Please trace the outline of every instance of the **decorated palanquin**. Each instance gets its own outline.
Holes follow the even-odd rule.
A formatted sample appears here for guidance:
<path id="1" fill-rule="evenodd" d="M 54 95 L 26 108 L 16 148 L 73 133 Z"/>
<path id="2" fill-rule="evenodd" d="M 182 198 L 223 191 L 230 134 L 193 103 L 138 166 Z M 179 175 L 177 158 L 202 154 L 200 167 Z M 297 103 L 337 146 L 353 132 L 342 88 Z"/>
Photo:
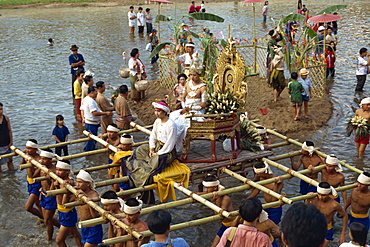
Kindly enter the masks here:
<path id="1" fill-rule="evenodd" d="M 238 108 L 231 112 L 226 112 L 222 111 L 222 105 L 220 110 L 213 114 L 190 115 L 190 126 L 187 131 L 184 143 L 184 146 L 180 160 L 183 162 L 195 163 L 193 162 L 214 162 L 238 158 L 237 157 L 242 148 L 240 142 L 240 120 L 238 114 L 237 115 L 238 110 L 244 108 L 247 90 L 247 84 L 243 81 L 245 77 L 245 65 L 243 57 L 238 53 L 235 46 L 235 42 L 229 39 L 228 44 L 219 56 L 217 66 L 217 73 L 214 77 L 213 84 L 213 95 L 216 101 L 219 95 L 231 94 L 236 99 Z M 211 154 L 209 154 L 209 159 L 204 159 L 200 160 L 196 159 L 188 159 L 188 155 L 191 148 L 192 142 L 194 138 L 203 139 L 205 138 L 210 140 L 211 150 Z M 216 143 L 220 136 L 230 138 L 231 152 L 229 156 L 218 157 L 216 153 Z M 205 121 L 200 122 L 195 119 L 201 117 L 205 118 Z M 222 102 L 213 102 L 219 105 Z M 208 105 L 207 107 L 212 107 Z"/>

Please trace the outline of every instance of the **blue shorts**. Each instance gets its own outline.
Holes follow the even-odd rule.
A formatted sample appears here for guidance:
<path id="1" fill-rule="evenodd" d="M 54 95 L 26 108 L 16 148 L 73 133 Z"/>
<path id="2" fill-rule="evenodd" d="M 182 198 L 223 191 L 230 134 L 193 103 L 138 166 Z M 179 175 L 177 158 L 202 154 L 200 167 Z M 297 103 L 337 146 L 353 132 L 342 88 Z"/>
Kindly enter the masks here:
<path id="1" fill-rule="evenodd" d="M 317 191 L 317 187 L 314 186 L 310 184 L 305 182 L 306 181 L 301 180 L 300 183 L 300 189 L 299 193 L 303 195 L 308 194 L 306 193 L 312 192 L 316 193 Z"/>
<path id="2" fill-rule="evenodd" d="M 41 187 L 42 187 L 41 182 L 36 182 L 31 184 L 27 183 L 28 185 L 28 193 L 30 194 L 34 194 L 38 196 L 40 195 L 40 191 L 39 191 Z"/>
<path id="3" fill-rule="evenodd" d="M 341 201 L 339 194 L 338 193 L 337 197 L 333 197 L 331 194 L 330 197 L 331 198 L 337 202 L 340 203 Z"/>
<path id="4" fill-rule="evenodd" d="M 325 239 L 331 241 L 335 239 L 333 237 L 334 231 L 332 227 L 331 229 L 327 230 L 327 234 L 325 238 Z"/>
<path id="5" fill-rule="evenodd" d="M 95 225 L 97 226 L 83 228 L 81 229 L 82 241 L 83 244 L 87 243 L 94 244 L 98 244 L 102 242 L 103 238 L 103 231 L 101 223 L 100 225 Z"/>
<path id="6" fill-rule="evenodd" d="M 220 226 L 218 233 L 217 231 L 217 235 L 221 238 L 224 232 L 228 227 L 223 224 L 222 223 L 221 228 Z"/>
<path id="7" fill-rule="evenodd" d="M 268 214 L 268 218 L 271 220 L 277 225 L 280 223 L 282 215 L 282 206 L 275 208 L 270 208 L 264 209 Z"/>
<path id="8" fill-rule="evenodd" d="M 117 185 L 124 190 L 128 190 L 133 188 L 135 187 L 131 186 L 129 181 L 125 182 L 122 182 Z"/>
<path id="9" fill-rule="evenodd" d="M 304 97 L 302 94 L 302 101 L 309 101 L 310 100 L 309 96 L 305 95 Z"/>
<path id="10" fill-rule="evenodd" d="M 349 222 L 348 227 L 349 227 L 351 223 L 356 222 L 363 224 L 366 228 L 367 232 L 369 231 L 370 225 L 370 221 L 369 217 L 363 218 L 356 218 L 351 215 L 353 214 L 349 214 Z"/>
<path id="11" fill-rule="evenodd" d="M 270 244 L 272 244 L 272 247 L 278 247 L 278 244 L 275 238 L 274 241 Z"/>
<path id="12" fill-rule="evenodd" d="M 47 197 L 43 194 L 41 192 L 41 196 L 40 205 L 41 207 L 47 210 L 53 210 L 57 209 L 57 204 L 55 195 L 54 197 Z"/>
<path id="13" fill-rule="evenodd" d="M 59 219 L 60 224 L 65 227 L 72 227 L 76 226 L 76 224 L 78 220 L 77 212 L 75 208 L 72 209 L 72 210 L 68 212 L 64 212 L 58 211 Z"/>

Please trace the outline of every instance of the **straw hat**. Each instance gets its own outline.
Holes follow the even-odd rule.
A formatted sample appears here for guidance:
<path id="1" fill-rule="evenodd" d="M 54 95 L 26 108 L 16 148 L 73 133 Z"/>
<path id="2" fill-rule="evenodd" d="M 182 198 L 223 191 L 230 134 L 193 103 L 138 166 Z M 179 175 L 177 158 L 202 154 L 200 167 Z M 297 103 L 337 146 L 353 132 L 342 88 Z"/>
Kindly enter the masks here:
<path id="1" fill-rule="evenodd" d="M 306 68 L 302 68 L 300 71 L 300 75 L 308 75 L 309 73 L 309 72 Z"/>
<path id="2" fill-rule="evenodd" d="M 77 50 L 80 48 L 76 45 L 72 45 L 70 49 L 72 51 Z"/>

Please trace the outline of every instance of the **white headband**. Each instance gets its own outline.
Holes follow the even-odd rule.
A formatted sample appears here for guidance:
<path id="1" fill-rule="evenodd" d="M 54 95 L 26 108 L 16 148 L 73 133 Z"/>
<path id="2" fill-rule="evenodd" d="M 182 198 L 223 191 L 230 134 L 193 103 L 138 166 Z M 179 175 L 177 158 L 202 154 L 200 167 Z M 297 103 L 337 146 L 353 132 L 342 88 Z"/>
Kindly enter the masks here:
<path id="1" fill-rule="evenodd" d="M 266 133 L 266 129 L 265 128 L 261 129 L 262 128 L 257 128 L 257 132 L 258 134 L 262 134 Z"/>
<path id="2" fill-rule="evenodd" d="M 31 141 L 27 141 L 26 143 L 26 147 L 28 147 L 38 149 L 38 144 L 35 143 Z"/>
<path id="3" fill-rule="evenodd" d="M 370 183 L 370 177 L 367 176 L 362 173 L 361 173 L 357 179 L 358 182 L 365 185 L 369 185 Z"/>
<path id="4" fill-rule="evenodd" d="M 138 200 L 139 204 L 138 206 L 129 206 L 125 204 L 124 204 L 123 208 L 123 212 L 127 214 L 135 214 L 141 211 L 143 202 L 140 200 Z"/>
<path id="5" fill-rule="evenodd" d="M 95 183 L 90 174 L 87 172 L 83 170 L 80 170 L 80 171 L 77 176 L 76 178 L 78 178 L 84 181 L 89 182 L 90 182 L 90 186 L 93 190 L 95 187 Z"/>
<path id="6" fill-rule="evenodd" d="M 62 161 L 57 161 L 56 167 L 59 168 L 66 170 L 70 170 L 72 169 L 71 165 Z"/>
<path id="7" fill-rule="evenodd" d="M 259 223 L 263 223 L 264 221 L 268 220 L 268 213 L 264 210 L 262 210 L 262 211 L 259 218 Z"/>
<path id="8" fill-rule="evenodd" d="M 302 145 L 302 149 L 308 152 L 309 152 L 310 155 L 312 155 L 315 150 L 314 146 L 307 146 L 305 141 Z"/>
<path id="9" fill-rule="evenodd" d="M 157 108 L 164 111 L 168 113 L 170 113 L 170 109 L 166 106 L 160 104 L 156 102 L 153 102 L 152 104 L 154 108 Z"/>
<path id="10" fill-rule="evenodd" d="M 219 186 L 220 184 L 221 183 L 217 180 L 215 181 L 202 181 L 203 186 L 206 187 L 210 187 Z"/>
<path id="11" fill-rule="evenodd" d="M 368 97 L 363 99 L 362 98 L 360 105 L 361 106 L 364 104 L 370 104 L 370 97 Z"/>
<path id="12" fill-rule="evenodd" d="M 254 172 L 257 174 L 267 173 L 268 174 L 273 174 L 272 170 L 271 169 L 267 163 L 265 162 L 264 161 L 265 167 L 263 168 L 257 168 L 253 167 Z"/>
<path id="13" fill-rule="evenodd" d="M 189 43 L 184 46 L 186 47 L 195 47 L 195 45 L 193 44 L 189 44 Z"/>
<path id="14" fill-rule="evenodd" d="M 62 158 L 56 154 L 46 151 L 42 150 L 40 153 L 40 156 L 43 157 L 49 158 L 51 159 L 56 158 L 58 160 L 62 160 Z"/>
<path id="15" fill-rule="evenodd" d="M 331 154 L 332 155 L 327 155 L 325 162 L 330 165 L 334 165 L 338 167 L 335 168 L 336 172 L 342 172 L 343 170 L 341 164 L 339 164 L 339 160 Z"/>
<path id="16" fill-rule="evenodd" d="M 122 144 L 133 144 L 134 143 L 132 135 L 130 138 L 129 138 L 122 136 L 121 135 L 120 142 Z"/>
<path id="17" fill-rule="evenodd" d="M 317 191 L 318 193 L 326 195 L 332 193 L 333 196 L 337 196 L 337 191 L 333 188 L 335 187 L 330 186 L 330 188 L 324 188 L 317 186 Z"/>
<path id="18" fill-rule="evenodd" d="M 107 130 L 107 131 L 118 132 L 120 131 L 120 129 L 115 127 L 111 125 L 108 125 Z"/>

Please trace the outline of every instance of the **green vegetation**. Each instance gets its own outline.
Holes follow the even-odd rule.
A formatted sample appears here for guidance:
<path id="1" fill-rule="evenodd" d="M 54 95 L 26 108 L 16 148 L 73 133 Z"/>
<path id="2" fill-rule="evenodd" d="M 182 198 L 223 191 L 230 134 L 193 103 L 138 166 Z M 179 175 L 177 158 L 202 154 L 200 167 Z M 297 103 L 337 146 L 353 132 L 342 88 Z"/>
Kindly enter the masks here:
<path id="1" fill-rule="evenodd" d="M 37 4 L 43 5 L 43 4 L 62 3 L 74 3 L 79 4 L 79 3 L 83 4 L 85 2 L 97 2 L 102 0 L 0 0 L 0 6 L 6 6 L 23 5 L 32 4 L 39 5 Z"/>

